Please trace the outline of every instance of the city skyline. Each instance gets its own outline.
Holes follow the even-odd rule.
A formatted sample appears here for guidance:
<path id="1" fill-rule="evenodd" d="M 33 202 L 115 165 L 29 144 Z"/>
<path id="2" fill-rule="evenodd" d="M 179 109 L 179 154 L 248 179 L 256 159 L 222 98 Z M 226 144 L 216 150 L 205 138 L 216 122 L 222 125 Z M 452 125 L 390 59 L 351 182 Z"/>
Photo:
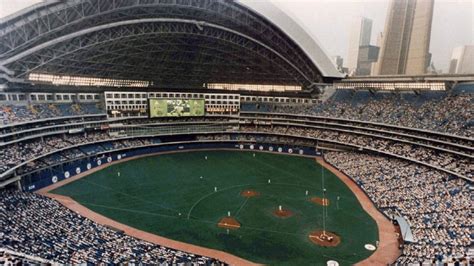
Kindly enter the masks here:
<path id="1" fill-rule="evenodd" d="M 452 56 L 450 66 L 449 73 L 456 74 L 461 74 L 474 73 L 474 45 L 465 45 L 454 48 Z"/>
<path id="2" fill-rule="evenodd" d="M 366 17 L 373 20 L 371 45 L 376 45 L 376 39 L 383 30 L 389 1 L 369 0 L 271 0 L 278 6 L 299 20 L 309 32 L 319 41 L 330 57 L 337 56 L 343 56 L 345 64 L 348 60 L 349 41 L 351 22 L 356 17 Z M 469 0 L 435 0 L 430 51 L 432 55 L 432 61 L 436 67 L 444 72 L 448 72 L 453 49 L 460 46 L 474 44 L 474 3 Z M 40 2 L 40 0 L 0 0 L 0 19 L 30 5 Z"/>
<path id="3" fill-rule="evenodd" d="M 278 0 L 275 2 L 287 12 L 293 14 L 309 28 L 311 33 L 319 40 L 330 56 L 342 56 L 346 65 L 347 59 L 347 52 L 349 48 L 349 39 L 352 20 L 356 17 L 367 17 L 373 21 L 371 44 L 377 46 L 377 38 L 384 29 L 385 19 L 387 14 L 389 1 L 365 0 L 298 0 L 294 1 Z M 474 44 L 474 3 L 470 0 L 435 0 L 430 50 L 432 54 L 432 61 L 437 69 L 441 69 L 444 73 L 448 72 L 452 53 L 454 48 L 464 45 Z M 314 8 L 307 8 L 309 3 Z M 334 34 L 335 30 L 339 34 Z"/>
<path id="4" fill-rule="evenodd" d="M 349 73 L 356 72 L 359 66 L 359 55 L 360 47 L 370 45 L 371 39 L 372 27 L 373 21 L 365 17 L 356 17 L 353 22 L 352 29 L 351 29 L 348 53 L 347 58 L 347 66 Z"/>
<path id="5" fill-rule="evenodd" d="M 421 75 L 427 73 L 427 69 L 431 63 L 430 45 L 434 0 L 391 0 L 388 14 L 386 21 L 377 62 L 374 67 L 374 71 L 371 75 Z"/>

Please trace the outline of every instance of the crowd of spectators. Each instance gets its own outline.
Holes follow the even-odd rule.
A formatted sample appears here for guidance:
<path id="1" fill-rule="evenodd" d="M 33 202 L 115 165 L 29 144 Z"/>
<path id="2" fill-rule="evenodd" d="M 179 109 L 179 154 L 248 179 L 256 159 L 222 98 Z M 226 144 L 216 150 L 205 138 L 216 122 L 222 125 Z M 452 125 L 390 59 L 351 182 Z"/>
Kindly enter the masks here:
<path id="1" fill-rule="evenodd" d="M 443 172 L 417 164 L 406 161 L 357 153 L 330 153 L 325 156 L 327 160 L 353 178 L 368 194 L 380 209 L 391 217 L 396 215 L 405 217 L 412 226 L 416 242 L 405 245 L 403 254 L 398 261 L 404 263 L 435 259 L 447 260 L 464 256 L 472 239 L 473 217 L 470 204 L 473 195 L 467 182 Z M 366 150 L 378 150 L 445 169 L 469 178 L 473 178 L 472 160 L 465 156 L 404 141 L 385 138 L 377 138 L 362 134 L 306 127 L 252 124 L 240 126 L 239 131 L 245 134 L 218 134 L 198 137 L 198 140 L 231 140 L 298 145 L 315 147 L 323 141 L 330 142 L 334 141 L 361 147 Z M 25 205 L 39 202 L 51 210 L 50 214 L 47 209 L 39 215 L 53 215 L 53 210 L 58 211 L 61 219 L 74 217 L 70 225 L 74 227 L 79 220 L 91 227 L 101 238 L 89 238 L 89 242 L 105 244 L 100 239 L 104 238 L 112 244 L 104 246 L 102 250 L 118 248 L 119 243 L 131 240 L 134 244 L 126 245 L 127 252 L 94 252 L 95 246 L 83 248 L 82 243 L 73 245 L 68 242 L 57 244 L 58 239 L 54 239 L 38 249 L 33 249 L 34 253 L 56 261 L 77 263 L 84 262 L 94 263 L 143 262 L 152 261 L 162 248 L 147 244 L 136 244 L 136 240 L 123 235 L 119 237 L 108 231 L 102 234 L 96 225 L 79 216 L 73 216 L 52 200 L 29 194 L 3 192 L 1 201 L 0 216 L 4 207 L 16 204 L 28 211 L 34 212 Z M 102 131 L 72 134 L 61 134 L 24 141 L 2 147 L 0 154 L 0 174 L 21 163 L 45 154 L 54 153 L 27 165 L 23 170 L 29 171 L 57 163 L 104 151 L 132 147 L 145 146 L 155 143 L 156 138 L 140 138 L 118 139 Z M 456 106 L 445 112 L 451 116 L 460 115 L 463 123 L 448 121 L 449 127 L 443 127 L 447 132 L 470 136 L 472 112 L 464 103 L 472 103 L 472 98 L 464 94 L 448 98 L 453 102 L 462 106 L 466 110 L 461 114 Z M 390 101 L 384 98 L 366 101 L 364 107 L 357 104 L 344 109 L 334 102 L 337 113 L 343 117 L 349 112 L 357 112 L 361 117 L 346 117 L 347 118 L 376 121 L 384 115 L 384 109 L 377 109 L 379 103 L 390 105 Z M 20 231 L 11 231 L 16 233 L 15 238 L 10 239 L 9 247 L 20 252 L 27 250 L 20 242 L 24 240 L 34 246 L 41 243 L 40 238 L 17 237 Z M 285 107 L 281 106 L 272 110 L 305 114 L 309 109 L 305 107 Z M 446 96 L 418 104 L 422 111 L 424 105 L 431 101 L 431 104 L 446 103 Z M 430 117 L 436 125 L 440 118 L 434 110 Z M 257 133 L 266 133 L 279 134 L 289 136 L 265 136 Z M 402 125 L 412 120 L 399 116 Z M 30 229 L 27 233 L 35 236 L 41 232 Z M 66 252 L 75 251 L 67 254 L 56 251 L 58 247 L 64 248 Z M 313 106 L 310 110 L 326 110 L 320 106 Z M 322 141 L 295 138 L 299 136 L 318 139 Z M 427 128 L 424 122 L 415 127 Z M 77 147 L 58 152 L 56 151 L 78 145 Z M 361 115 L 369 109 L 371 115 Z M 325 115 L 311 111 L 309 114 Z M 428 129 L 441 130 L 437 126 Z M 372 115 L 375 109 L 379 115 Z M 180 253 L 176 250 L 172 257 Z M 452 131 L 454 127 L 460 131 Z M 136 252 L 143 249 L 144 253 Z M 401 108 L 407 108 L 404 103 Z M 85 259 L 91 257 L 91 262 Z"/>
<path id="2" fill-rule="evenodd" d="M 178 265 L 182 264 L 205 265 L 221 265 L 222 263 L 213 259 L 189 253 L 168 248 L 150 243 L 128 236 L 121 232 L 101 225 L 83 217 L 61 205 L 56 201 L 37 194 L 3 190 L 0 193 L 0 226 L 1 230 L 0 245 L 4 248 L 63 264 L 159 264 Z"/>
<path id="3" fill-rule="evenodd" d="M 474 103 L 473 93 L 422 92 L 422 94 L 381 92 L 373 93 L 366 91 L 338 90 L 328 100 L 311 105 L 281 104 L 258 103 L 256 111 L 322 116 L 392 124 L 406 127 L 430 130 L 471 137 L 473 136 L 474 118 L 474 111 L 472 107 Z M 249 108 L 247 104 L 242 106 L 244 111 L 249 110 L 254 111 L 255 108 Z"/>
<path id="4" fill-rule="evenodd" d="M 401 216 L 409 222 L 415 241 L 404 245 L 402 256 L 398 259 L 401 264 L 412 263 L 459 260 L 466 258 L 473 239 L 474 217 L 472 210 L 472 200 L 474 196 L 472 183 L 448 174 L 427 167 L 397 159 L 374 155 L 352 152 L 327 152 L 324 159 L 353 179 L 368 195 L 379 209 L 389 217 Z"/>
<path id="5" fill-rule="evenodd" d="M 465 152 L 472 149 L 469 148 L 474 145 L 474 139 L 465 138 L 463 137 L 440 134 L 435 134 L 429 132 L 414 130 L 411 128 L 395 127 L 385 124 L 368 124 L 364 122 L 352 120 L 340 121 L 341 120 L 335 121 L 331 118 L 292 115 L 292 114 L 275 113 L 269 114 L 262 113 L 257 116 L 252 115 L 242 116 L 241 120 L 247 124 L 265 124 L 270 122 L 273 124 L 284 123 L 303 124 L 307 124 L 327 127 L 328 129 L 335 128 L 348 130 L 359 133 L 371 134 L 381 136 L 387 137 L 430 145 L 452 150 L 455 151 Z M 472 154 L 472 150 L 468 152 Z"/>
<path id="6" fill-rule="evenodd" d="M 28 171 L 41 168 L 55 162 L 61 162 L 109 150 L 148 145 L 153 143 L 153 138 L 134 138 L 116 140 L 104 131 L 92 131 L 94 132 L 61 135 L 62 134 L 20 142 L 2 147 L 0 154 L 0 174 L 13 167 L 39 156 L 49 155 L 40 160 L 30 162 L 24 170 Z M 389 153 L 451 171 L 469 178 L 473 177 L 471 158 L 464 156 L 447 151 L 443 151 L 432 147 L 419 145 L 414 143 L 399 141 L 394 139 L 374 137 L 368 135 L 325 129 L 320 129 L 308 127 L 257 125 L 242 125 L 239 130 L 241 133 L 254 132 L 269 133 L 314 138 L 331 142 L 335 141 L 341 144 L 348 144 L 360 147 Z M 294 143 L 296 138 L 288 138 L 284 139 L 281 137 L 271 142 Z M 76 147 L 59 152 L 55 151 L 75 146 Z M 309 144 L 300 139 L 301 145 Z M 316 141 L 310 141 L 310 145 L 314 145 Z"/>
<path id="7" fill-rule="evenodd" d="M 29 141 L 25 141 L 13 144 L 3 147 L 0 153 L 0 174 L 20 164 L 40 156 L 46 156 L 39 160 L 33 161 L 27 164 L 20 172 L 27 172 L 44 167 L 49 165 L 74 159 L 104 151 L 131 147 L 144 146 L 152 144 L 156 141 L 155 138 L 119 139 L 115 139 L 107 133 L 99 131 L 97 132 L 83 133 L 63 135 L 57 135 L 46 137 L 42 139 L 36 139 Z M 72 148 L 74 146 L 78 147 Z"/>
<path id="8" fill-rule="evenodd" d="M 470 206 L 472 197 L 472 184 L 443 172 L 414 163 L 396 159 L 359 153 L 347 152 L 328 152 L 325 156 L 326 160 L 353 178 L 358 185 L 367 192 L 378 208 L 390 217 L 401 216 L 410 222 L 416 242 L 405 245 L 403 253 L 399 260 L 401 263 L 416 262 L 433 259 L 447 260 L 465 256 L 472 239 L 473 217 Z M 276 126 L 241 126 L 241 132 L 262 132 L 286 135 L 291 132 L 291 136 L 301 136 L 352 143 L 366 147 L 385 148 L 391 152 L 404 151 L 403 155 L 408 157 L 413 155 L 418 160 L 428 160 L 422 157 L 427 151 L 419 151 L 408 146 L 399 146 L 355 136 L 346 135 L 325 130 Z M 315 141 L 302 139 L 298 140 L 285 136 L 269 136 L 254 134 L 215 134 L 217 135 L 200 136 L 197 140 L 236 140 L 244 142 L 254 142 L 276 143 L 309 146 L 315 146 Z M 78 134 L 65 140 L 60 140 L 53 138 L 45 138 L 45 145 L 60 148 L 85 142 L 87 137 L 94 141 L 100 141 L 111 137 L 104 133 L 97 133 L 93 135 Z M 127 147 L 148 145 L 153 143 L 153 139 L 124 139 L 101 146 L 105 148 L 115 149 Z M 470 171 L 470 163 L 462 166 L 466 171 Z M 68 150 L 62 156 L 75 156 L 70 154 L 73 150 Z M 16 251 L 24 252 L 18 246 L 11 246 Z M 88 253 L 76 252 L 86 258 Z M 30 194 L 23 194 L 28 198 Z M 7 199 L 10 194 L 5 194 Z M 445 156 L 441 160 L 447 160 Z M 11 194 L 15 198 L 17 194 Z"/>
<path id="9" fill-rule="evenodd" d="M 26 255 L 21 253 L 9 250 L 2 248 L 0 248 L 0 265 L 11 266 L 20 265 L 48 265 L 53 263 L 50 261 L 45 260 L 38 257 Z"/>
<path id="10" fill-rule="evenodd" d="M 414 160 L 445 169 L 470 178 L 474 177 L 472 170 L 472 161 L 468 158 L 451 153 L 437 150 L 427 147 L 420 146 L 408 143 L 401 143 L 393 140 L 376 138 L 364 135 L 359 135 L 350 133 L 304 127 L 268 126 L 259 125 L 257 126 L 241 126 L 240 129 L 243 132 L 259 132 L 316 138 L 324 141 L 325 140 L 329 142 L 336 141 L 342 144 L 349 144 L 368 149 L 386 152 L 410 159 Z"/>
<path id="11" fill-rule="evenodd" d="M 0 134 L 2 135 L 21 132 L 22 131 L 26 131 L 38 129 L 43 129 L 44 131 L 63 130 L 59 127 L 53 129 L 50 127 L 56 126 L 69 126 L 72 124 L 76 124 L 88 122 L 95 122 L 99 123 L 106 119 L 105 115 L 100 116 L 90 116 L 68 117 L 63 117 L 55 119 L 35 120 L 34 122 L 22 124 L 0 125 Z M 49 128 L 49 130 L 44 130 L 44 128 Z"/>
<path id="12" fill-rule="evenodd" d="M 45 104 L 23 105 L 4 105 L 0 106 L 0 126 L 11 124 L 38 120 L 38 124 L 44 126 L 57 124 L 59 122 L 52 122 L 46 119 L 53 118 L 65 117 L 60 123 L 70 124 L 71 123 L 92 120 L 98 120 L 99 118 L 87 118 L 73 117 L 76 116 L 95 114 L 105 114 L 99 103 L 77 103 L 75 104 Z M 195 121 L 204 122 L 224 122 L 230 120 L 227 118 L 223 118 L 215 116 L 217 117 L 201 117 L 197 118 L 191 117 L 167 117 L 153 119 L 145 118 L 134 118 L 136 119 L 126 121 L 127 124 L 143 124 L 160 122 L 161 123 L 172 123 L 178 120 L 181 122 L 191 122 Z M 2 129 L 3 133 L 8 133 L 7 129 Z M 29 126 L 24 129 L 31 128 L 31 126 Z M 66 117 L 71 117 L 67 119 Z"/>
<path id="13" fill-rule="evenodd" d="M 84 143 L 97 141 L 99 139 L 106 139 L 109 135 L 102 133 L 96 133 L 94 134 L 86 134 L 68 135 L 67 138 L 62 136 L 52 136 L 41 139 L 36 139 L 29 141 L 25 141 L 13 144 L 3 147 L 0 153 L 0 174 L 15 166 L 42 155 L 71 146 Z M 32 162 L 30 166 L 34 168 L 37 162 Z M 67 156 L 62 158 L 68 158 Z"/>
<path id="14" fill-rule="evenodd" d="M 76 116 L 88 114 L 96 114 L 103 113 L 98 103 L 78 103 L 74 104 L 68 103 L 62 104 L 42 104 L 20 105 L 4 105 L 0 106 L 0 125 L 5 124 L 9 124 L 50 118 L 72 116 Z"/>

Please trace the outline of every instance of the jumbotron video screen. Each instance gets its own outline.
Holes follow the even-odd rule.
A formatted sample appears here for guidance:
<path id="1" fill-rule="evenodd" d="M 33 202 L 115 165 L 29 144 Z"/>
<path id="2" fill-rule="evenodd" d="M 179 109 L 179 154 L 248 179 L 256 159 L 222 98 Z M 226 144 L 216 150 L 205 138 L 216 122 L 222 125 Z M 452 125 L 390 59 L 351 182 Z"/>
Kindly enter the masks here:
<path id="1" fill-rule="evenodd" d="M 149 118 L 160 117 L 168 117 L 191 116 L 204 116 L 205 112 L 205 99 L 149 99 Z"/>

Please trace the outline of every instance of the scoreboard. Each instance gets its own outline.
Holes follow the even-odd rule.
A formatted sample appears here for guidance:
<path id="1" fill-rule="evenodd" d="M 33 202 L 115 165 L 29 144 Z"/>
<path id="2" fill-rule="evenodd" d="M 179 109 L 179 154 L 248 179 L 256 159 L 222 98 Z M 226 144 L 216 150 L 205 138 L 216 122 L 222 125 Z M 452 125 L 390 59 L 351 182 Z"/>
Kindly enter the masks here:
<path id="1" fill-rule="evenodd" d="M 205 116 L 205 99 L 171 99 L 153 98 L 149 98 L 149 118 L 160 117 L 170 117 L 193 116 Z"/>

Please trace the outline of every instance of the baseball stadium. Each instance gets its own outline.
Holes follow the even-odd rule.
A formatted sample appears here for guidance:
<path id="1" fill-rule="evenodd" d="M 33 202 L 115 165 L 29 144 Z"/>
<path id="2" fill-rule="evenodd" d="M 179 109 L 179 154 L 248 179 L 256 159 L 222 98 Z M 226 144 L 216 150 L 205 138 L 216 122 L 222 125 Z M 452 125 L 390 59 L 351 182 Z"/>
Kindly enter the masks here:
<path id="1" fill-rule="evenodd" d="M 7 265 L 40 264 L 283 265 L 472 265 L 474 261 L 472 200 L 474 196 L 473 176 L 474 74 L 444 74 L 349 76 L 340 72 L 317 39 L 298 19 L 270 1 L 233 0 L 52 0 L 40 2 L 0 19 L 0 263 Z"/>

